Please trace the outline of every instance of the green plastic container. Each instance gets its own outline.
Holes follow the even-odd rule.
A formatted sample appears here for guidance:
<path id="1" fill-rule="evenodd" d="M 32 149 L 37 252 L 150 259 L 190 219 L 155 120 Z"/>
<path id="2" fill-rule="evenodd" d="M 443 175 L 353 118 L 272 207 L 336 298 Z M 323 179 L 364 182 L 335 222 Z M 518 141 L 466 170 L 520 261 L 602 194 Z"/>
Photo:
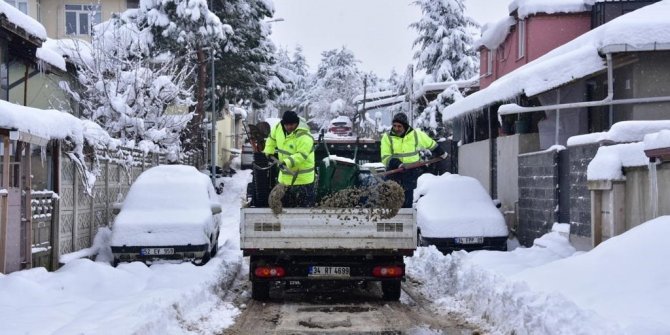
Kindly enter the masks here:
<path id="1" fill-rule="evenodd" d="M 326 196 L 346 188 L 358 186 L 358 180 L 359 168 L 357 164 L 353 163 L 333 160 L 329 158 L 320 161 L 318 168 L 318 177 L 317 200 L 319 200 Z"/>

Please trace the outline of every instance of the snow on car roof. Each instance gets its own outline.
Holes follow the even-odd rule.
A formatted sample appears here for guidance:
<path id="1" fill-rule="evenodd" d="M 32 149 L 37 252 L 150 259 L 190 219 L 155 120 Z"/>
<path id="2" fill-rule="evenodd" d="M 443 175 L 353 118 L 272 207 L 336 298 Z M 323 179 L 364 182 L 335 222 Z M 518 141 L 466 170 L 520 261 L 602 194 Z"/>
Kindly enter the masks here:
<path id="1" fill-rule="evenodd" d="M 168 245 L 203 244 L 208 243 L 208 234 L 214 229 L 209 195 L 213 192 L 209 178 L 191 166 L 177 165 L 160 165 L 143 172 L 132 185 L 124 201 L 120 212 L 114 222 L 112 238 L 112 245 Z"/>
<path id="2" fill-rule="evenodd" d="M 503 217 L 499 210 L 495 207 L 490 196 L 479 182 L 471 177 L 448 173 L 438 176 L 426 173 L 419 177 L 415 191 L 415 199 L 417 199 L 417 223 L 423 236 L 436 238 L 449 237 L 471 237 L 508 236 L 507 228 Z"/>
<path id="3" fill-rule="evenodd" d="M 349 117 L 340 115 L 341 116 L 339 116 L 335 118 L 330 121 L 331 124 L 338 122 L 343 122 L 347 124 L 347 125 L 351 125 L 352 123 L 351 119 Z"/>

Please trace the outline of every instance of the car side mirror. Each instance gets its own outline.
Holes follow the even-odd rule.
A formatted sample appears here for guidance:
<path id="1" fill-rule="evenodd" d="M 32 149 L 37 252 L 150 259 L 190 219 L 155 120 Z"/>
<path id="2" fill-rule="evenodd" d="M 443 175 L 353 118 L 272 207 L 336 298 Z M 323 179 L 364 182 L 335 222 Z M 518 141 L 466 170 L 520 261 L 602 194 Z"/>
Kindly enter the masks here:
<path id="1" fill-rule="evenodd" d="M 496 208 L 501 208 L 502 204 L 500 200 L 498 199 L 494 199 L 493 202 Z"/>
<path id="2" fill-rule="evenodd" d="M 220 203 L 216 203 L 212 202 L 211 205 L 211 210 L 213 215 L 216 214 L 218 214 L 222 212 L 222 208 Z"/>
<path id="3" fill-rule="evenodd" d="M 121 202 L 116 202 L 112 204 L 112 212 L 114 215 L 118 215 L 119 214 L 121 210 L 122 204 Z"/>

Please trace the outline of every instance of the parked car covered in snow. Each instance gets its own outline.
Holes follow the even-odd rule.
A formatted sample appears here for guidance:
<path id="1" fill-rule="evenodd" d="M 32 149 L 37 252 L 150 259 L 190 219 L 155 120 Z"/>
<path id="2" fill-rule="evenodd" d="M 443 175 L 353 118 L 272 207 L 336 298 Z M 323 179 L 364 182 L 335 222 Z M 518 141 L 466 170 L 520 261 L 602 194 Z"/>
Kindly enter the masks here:
<path id="1" fill-rule="evenodd" d="M 221 205 L 218 201 L 215 191 L 208 177 L 191 166 L 179 165 L 161 165 L 149 169 L 142 173 L 132 185 L 124 201 L 114 205 L 114 212 L 118 212 L 112 227 L 111 244 L 114 266 L 120 262 L 142 261 L 148 264 L 161 260 L 191 261 L 198 266 L 206 263 L 217 251 L 217 242 L 219 233 Z"/>
<path id="2" fill-rule="evenodd" d="M 420 246 L 434 245 L 445 254 L 455 250 L 499 250 L 503 251 L 507 250 L 508 231 L 504 218 L 483 186 L 475 178 L 453 174 L 446 173 L 440 176 L 429 174 L 424 174 L 419 178 L 415 194 L 417 212 L 418 242 Z"/>
<path id="3" fill-rule="evenodd" d="M 327 134 L 331 136 L 335 135 L 336 136 L 353 136 L 353 124 L 350 118 L 346 116 L 339 116 L 331 120 L 327 130 Z"/>

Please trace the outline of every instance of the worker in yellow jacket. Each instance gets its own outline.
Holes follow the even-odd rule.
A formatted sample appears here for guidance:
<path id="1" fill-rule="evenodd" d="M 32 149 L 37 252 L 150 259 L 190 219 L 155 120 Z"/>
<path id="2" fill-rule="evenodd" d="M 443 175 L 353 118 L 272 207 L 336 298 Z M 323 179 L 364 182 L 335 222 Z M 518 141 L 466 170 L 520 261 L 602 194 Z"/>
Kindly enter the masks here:
<path id="1" fill-rule="evenodd" d="M 313 207 L 315 202 L 315 194 L 314 185 L 315 175 L 314 140 L 306 123 L 293 111 L 286 111 L 283 115 L 281 121 L 272 130 L 265 144 L 264 153 L 269 156 L 277 153 L 278 157 L 279 174 L 278 182 L 283 185 L 288 186 L 282 202 L 284 207 Z"/>
<path id="2" fill-rule="evenodd" d="M 404 165 L 420 161 L 420 150 L 425 149 L 430 150 L 433 156 L 445 158 L 447 155 L 443 149 L 431 138 L 424 132 L 410 126 L 406 114 L 402 113 L 397 113 L 393 118 L 391 131 L 384 134 L 381 140 L 381 160 L 388 170 L 403 168 Z M 419 174 L 417 169 L 408 169 L 401 172 L 389 175 L 388 178 L 397 182 L 403 187 L 405 195 L 405 201 L 402 208 L 411 208 L 413 203 L 413 194 Z"/>

